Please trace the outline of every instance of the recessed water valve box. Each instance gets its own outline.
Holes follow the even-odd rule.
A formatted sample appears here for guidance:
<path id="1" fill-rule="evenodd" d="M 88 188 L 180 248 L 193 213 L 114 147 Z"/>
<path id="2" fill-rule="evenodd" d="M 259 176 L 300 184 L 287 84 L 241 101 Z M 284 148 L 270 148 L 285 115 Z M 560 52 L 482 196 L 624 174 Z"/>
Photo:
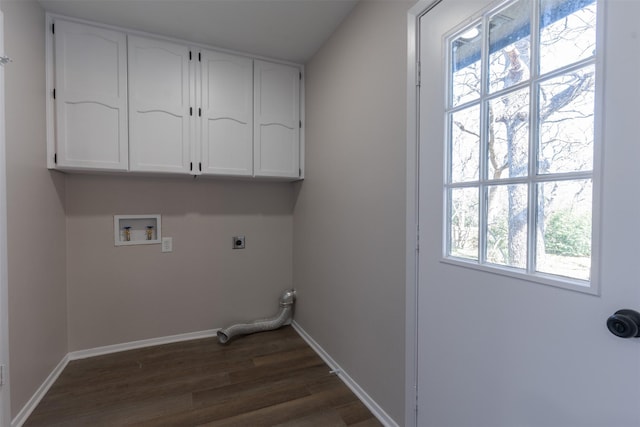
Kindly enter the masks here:
<path id="1" fill-rule="evenodd" d="M 157 244 L 161 243 L 161 215 L 114 215 L 114 240 L 115 246 L 139 245 L 150 244 Z"/>

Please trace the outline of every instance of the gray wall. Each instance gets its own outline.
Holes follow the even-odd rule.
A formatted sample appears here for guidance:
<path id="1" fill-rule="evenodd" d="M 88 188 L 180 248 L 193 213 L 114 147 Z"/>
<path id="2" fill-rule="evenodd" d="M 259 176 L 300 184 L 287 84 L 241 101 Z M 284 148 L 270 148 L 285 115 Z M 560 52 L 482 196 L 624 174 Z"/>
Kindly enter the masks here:
<path id="1" fill-rule="evenodd" d="M 293 189 L 291 183 L 265 183 L 179 178 L 125 178 L 113 176 L 66 175 L 46 170 L 44 10 L 33 0 L 1 0 L 0 5 L 5 15 L 5 51 L 15 60 L 6 69 L 6 115 L 9 291 L 11 395 L 12 418 L 18 413 L 68 351 L 215 328 L 239 321 L 272 315 L 277 312 L 280 292 L 292 285 L 292 227 Z M 113 241 L 113 214 L 163 214 L 164 235 L 174 237 L 174 253 L 162 254 L 159 245 L 115 248 Z M 231 250 L 231 236 L 244 233 L 248 247 L 240 252 Z"/>
<path id="2" fill-rule="evenodd" d="M 213 328 L 275 312 L 280 291 L 294 284 L 300 292 L 296 319 L 400 425 L 404 419 L 404 228 L 406 12 L 411 4 L 403 1 L 362 1 L 307 67 L 306 180 L 301 184 L 213 181 L 170 178 L 126 178 L 111 176 L 62 175 L 45 169 L 44 62 L 44 14 L 35 0 L 0 0 L 5 16 L 6 50 L 15 60 L 6 71 L 10 338 L 13 417 L 68 351 Z M 159 246 L 113 247 L 113 214 L 163 214 L 163 234 L 174 238 L 174 253 L 162 254 Z M 231 251 L 231 235 L 246 234 L 247 250 Z"/>
<path id="3" fill-rule="evenodd" d="M 406 42 L 407 11 L 413 3 L 400 1 L 367 1 L 359 3 L 339 29 L 306 66 L 306 180 L 299 185 L 294 214 L 294 282 L 299 291 L 297 322 L 402 426 L 404 418 L 405 248 Z"/>
<path id="4" fill-rule="evenodd" d="M 44 12 L 34 0 L 3 0 L 0 5 L 4 13 L 5 37 L 5 51 L 15 61 L 5 67 L 6 137 L 8 228 L 8 270 L 10 357 L 12 417 L 20 410 L 67 352 L 67 318 L 65 260 L 66 246 L 64 201 L 65 195 L 64 176 L 47 171 L 45 161 L 45 123 Z"/>
<path id="5" fill-rule="evenodd" d="M 67 175 L 68 294 L 70 351 L 222 327 L 228 324 L 273 315 L 278 309 L 279 295 L 292 284 L 292 184 L 228 181 L 185 178 L 124 178 L 111 176 Z M 161 253 L 161 245 L 114 246 L 113 218 L 114 214 L 162 214 L 162 235 L 173 238 L 173 253 Z M 232 250 L 233 235 L 246 235 L 246 250 Z"/>

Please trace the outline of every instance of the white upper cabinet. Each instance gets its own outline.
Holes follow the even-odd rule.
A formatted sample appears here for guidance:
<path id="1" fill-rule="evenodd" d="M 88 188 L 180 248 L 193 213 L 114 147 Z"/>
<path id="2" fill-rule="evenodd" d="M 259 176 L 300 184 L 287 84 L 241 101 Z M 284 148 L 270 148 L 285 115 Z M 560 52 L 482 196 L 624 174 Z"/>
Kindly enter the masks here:
<path id="1" fill-rule="evenodd" d="M 127 77 L 126 37 L 123 33 L 56 19 L 53 37 L 53 47 L 55 54 L 55 70 L 53 79 L 55 98 L 55 149 L 56 166 L 69 169 L 128 170 Z"/>
<path id="2" fill-rule="evenodd" d="M 251 176 L 253 172 L 253 59 L 216 52 L 203 50 L 199 56 L 200 67 L 198 71 L 197 85 L 200 98 L 201 114 L 199 118 L 201 159 L 197 161 L 202 174 L 236 175 Z"/>
<path id="3" fill-rule="evenodd" d="M 191 115 L 193 111 L 190 101 L 189 48 L 179 44 L 135 36 L 128 36 L 130 136 L 130 171 L 140 171 L 181 173 L 189 173 L 192 167 L 190 153 Z"/>
<path id="4" fill-rule="evenodd" d="M 300 100 L 299 92 L 301 75 L 299 68 L 285 65 L 255 60 L 254 65 L 254 175 L 266 177 L 285 177 L 296 178 L 301 176 L 299 157 L 300 149 Z"/>
<path id="5" fill-rule="evenodd" d="M 55 30 L 47 35 L 47 87 L 52 95 L 47 104 L 47 167 L 63 170 L 125 171 L 145 173 L 277 178 L 293 181 L 302 178 L 301 143 L 301 69 L 297 66 L 259 60 L 246 56 L 214 51 L 163 38 L 157 38 L 64 18 L 47 15 L 48 24 L 55 24 Z"/>

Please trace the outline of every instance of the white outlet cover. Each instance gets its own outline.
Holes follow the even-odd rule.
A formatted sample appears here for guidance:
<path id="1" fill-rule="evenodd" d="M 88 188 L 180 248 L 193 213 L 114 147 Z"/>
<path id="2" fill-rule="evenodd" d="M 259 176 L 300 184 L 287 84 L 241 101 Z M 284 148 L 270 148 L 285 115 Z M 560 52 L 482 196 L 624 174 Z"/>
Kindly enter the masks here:
<path id="1" fill-rule="evenodd" d="M 165 253 L 172 252 L 172 237 L 163 237 L 162 240 L 162 252 Z"/>

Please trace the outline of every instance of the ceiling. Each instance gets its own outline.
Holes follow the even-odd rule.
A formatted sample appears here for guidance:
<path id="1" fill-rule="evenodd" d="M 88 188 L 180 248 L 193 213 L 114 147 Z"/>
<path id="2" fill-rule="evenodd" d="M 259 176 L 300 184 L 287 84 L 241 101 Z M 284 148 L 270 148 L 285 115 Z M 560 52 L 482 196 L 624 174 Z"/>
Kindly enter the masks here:
<path id="1" fill-rule="evenodd" d="M 358 0 L 38 0 L 43 8 L 49 12 L 191 41 L 221 48 L 299 63 L 304 63 L 311 58 L 338 26 L 355 5 Z"/>

